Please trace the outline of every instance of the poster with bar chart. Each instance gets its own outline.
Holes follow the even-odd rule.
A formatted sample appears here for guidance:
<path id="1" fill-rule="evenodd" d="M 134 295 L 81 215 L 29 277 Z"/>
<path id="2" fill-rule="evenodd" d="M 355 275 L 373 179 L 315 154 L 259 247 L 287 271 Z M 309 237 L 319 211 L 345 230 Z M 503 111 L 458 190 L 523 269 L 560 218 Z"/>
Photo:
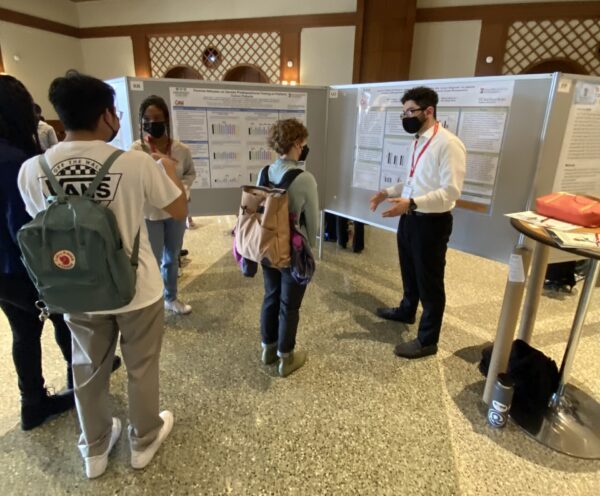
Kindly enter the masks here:
<path id="1" fill-rule="evenodd" d="M 278 92 L 179 87 L 170 87 L 170 93 L 173 121 L 173 135 L 184 143 L 206 143 L 206 147 L 193 147 L 201 156 L 192 155 L 196 164 L 208 164 L 208 171 L 203 174 L 203 179 L 194 183 L 194 188 L 231 188 L 256 182 L 259 171 L 266 165 L 273 163 L 277 157 L 275 152 L 268 147 L 267 138 L 271 126 L 280 119 L 294 118 L 306 123 L 307 94 L 300 92 Z"/>

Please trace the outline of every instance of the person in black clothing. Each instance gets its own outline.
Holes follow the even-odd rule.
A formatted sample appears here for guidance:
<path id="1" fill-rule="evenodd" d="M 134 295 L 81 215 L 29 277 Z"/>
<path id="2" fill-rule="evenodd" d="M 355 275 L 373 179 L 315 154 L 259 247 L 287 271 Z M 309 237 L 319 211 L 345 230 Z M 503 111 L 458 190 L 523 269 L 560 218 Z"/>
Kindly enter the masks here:
<path id="1" fill-rule="evenodd" d="M 61 315 L 50 316 L 54 325 L 56 341 L 60 348 L 67 365 L 67 380 L 69 388 L 65 393 L 49 394 L 45 387 L 42 373 L 41 344 L 42 322 L 38 319 L 39 312 L 34 305 L 39 296 L 20 260 L 20 251 L 17 244 L 17 231 L 31 219 L 27 214 L 17 186 L 17 177 L 22 163 L 28 158 L 41 152 L 37 131 L 37 125 L 32 98 L 24 86 L 12 76 L 2 75 L 0 79 L 0 213 L 0 307 L 8 319 L 13 336 L 12 354 L 17 374 L 22 403 L 21 412 L 21 426 L 23 430 L 29 430 L 39 425 L 52 416 L 74 407 L 71 365 L 71 334 Z"/>

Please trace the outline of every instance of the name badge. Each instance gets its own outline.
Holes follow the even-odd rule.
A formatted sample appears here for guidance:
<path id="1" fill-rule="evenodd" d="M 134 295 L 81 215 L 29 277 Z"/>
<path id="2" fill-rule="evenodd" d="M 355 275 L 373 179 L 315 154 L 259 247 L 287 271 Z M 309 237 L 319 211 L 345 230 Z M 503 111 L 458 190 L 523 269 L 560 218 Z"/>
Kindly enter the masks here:
<path id="1" fill-rule="evenodd" d="M 401 198 L 411 198 L 413 195 L 413 188 L 411 185 L 407 184 L 407 186 L 406 184 L 402 190 Z"/>

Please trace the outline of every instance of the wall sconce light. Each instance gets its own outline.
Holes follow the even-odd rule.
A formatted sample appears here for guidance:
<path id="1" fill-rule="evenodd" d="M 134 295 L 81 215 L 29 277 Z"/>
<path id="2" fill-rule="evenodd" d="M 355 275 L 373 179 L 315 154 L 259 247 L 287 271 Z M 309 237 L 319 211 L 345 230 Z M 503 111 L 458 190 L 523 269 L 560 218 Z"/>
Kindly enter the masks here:
<path id="1" fill-rule="evenodd" d="M 281 84 L 285 86 L 288 85 L 288 81 L 287 80 L 283 80 L 282 79 Z"/>
<path id="2" fill-rule="evenodd" d="M 297 85 L 297 81 L 296 80 L 292 80 L 288 83 L 292 86 L 296 86 Z"/>
<path id="3" fill-rule="evenodd" d="M 21 59 L 21 58 L 18 54 L 14 54 L 16 55 L 13 55 L 13 59 L 15 62 L 19 62 Z"/>
<path id="4" fill-rule="evenodd" d="M 491 56 L 487 56 L 489 57 L 486 57 L 485 61 L 488 65 L 489 64 L 493 63 L 494 59 L 495 58 Z"/>
<path id="5" fill-rule="evenodd" d="M 286 64 L 288 68 L 292 68 L 294 65 L 294 64 L 293 60 L 289 59 Z"/>

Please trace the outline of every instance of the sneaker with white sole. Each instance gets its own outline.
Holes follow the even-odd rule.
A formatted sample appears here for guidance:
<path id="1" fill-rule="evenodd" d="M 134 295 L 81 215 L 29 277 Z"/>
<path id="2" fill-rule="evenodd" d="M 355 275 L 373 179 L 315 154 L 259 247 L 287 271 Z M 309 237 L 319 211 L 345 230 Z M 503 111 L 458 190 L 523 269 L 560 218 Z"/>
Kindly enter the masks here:
<path id="1" fill-rule="evenodd" d="M 131 452 L 131 466 L 135 469 L 144 469 L 152 460 L 161 445 L 171 432 L 174 422 L 173 414 L 169 411 L 165 410 L 159 414 L 163 421 L 163 425 L 160 430 L 155 440 L 147 447 L 143 450 L 139 451 L 132 449 Z"/>
<path id="2" fill-rule="evenodd" d="M 192 308 L 191 306 L 180 301 L 176 299 L 172 301 L 165 301 L 164 305 L 165 309 L 176 314 L 186 315 L 192 313 Z"/>
<path id="3" fill-rule="evenodd" d="M 118 418 L 112 417 L 112 430 L 108 448 L 106 452 L 100 455 L 84 458 L 86 475 L 88 479 L 96 478 L 102 475 L 106 470 L 108 462 L 108 457 L 120 436 L 122 429 L 121 421 Z"/>

